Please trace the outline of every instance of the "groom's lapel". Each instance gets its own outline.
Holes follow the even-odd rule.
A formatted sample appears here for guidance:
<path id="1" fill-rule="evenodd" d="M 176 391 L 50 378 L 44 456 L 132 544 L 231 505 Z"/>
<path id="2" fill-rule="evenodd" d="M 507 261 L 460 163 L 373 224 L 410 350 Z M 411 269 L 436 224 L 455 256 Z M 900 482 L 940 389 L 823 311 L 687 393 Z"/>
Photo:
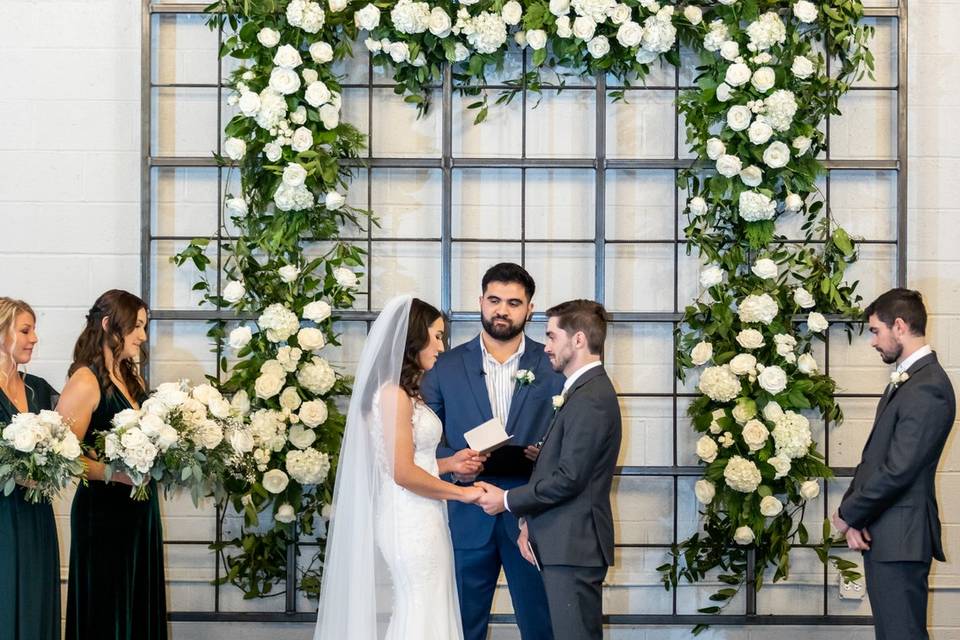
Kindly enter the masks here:
<path id="1" fill-rule="evenodd" d="M 545 384 L 536 377 L 533 383 L 520 385 L 518 382 L 515 387 L 506 425 L 505 426 L 507 433 L 512 433 L 512 427 L 520 414 L 523 404 L 530 392 L 530 387 L 538 383 Z M 525 350 L 519 361 L 519 369 L 522 370 L 534 371 L 539 359 L 539 355 L 535 349 L 529 349 L 531 341 L 527 341 Z"/>
<path id="2" fill-rule="evenodd" d="M 590 370 L 583 374 L 564 395 L 564 402 L 560 409 L 556 410 L 543 439 L 543 446 L 541 446 L 541 451 L 545 445 L 559 417 L 560 412 L 568 406 L 571 397 L 582 387 L 588 382 L 602 374 L 606 374 L 602 365 Z"/>
<path id="3" fill-rule="evenodd" d="M 937 358 L 935 352 L 918 359 L 907 371 L 908 379 L 895 387 L 886 391 L 878 405 L 875 417 L 874 425 L 864 446 L 865 450 L 870 444 L 876 431 L 880 418 L 886 409 L 891 403 L 896 393 L 905 385 L 910 383 L 913 376 L 920 370 L 933 362 L 937 362 Z"/>
<path id="4" fill-rule="evenodd" d="M 482 358 L 482 351 L 478 340 L 482 339 L 478 336 L 467 344 L 462 353 L 462 359 L 465 375 L 483 420 L 487 421 L 493 417 L 489 396 L 484 377 Z"/>

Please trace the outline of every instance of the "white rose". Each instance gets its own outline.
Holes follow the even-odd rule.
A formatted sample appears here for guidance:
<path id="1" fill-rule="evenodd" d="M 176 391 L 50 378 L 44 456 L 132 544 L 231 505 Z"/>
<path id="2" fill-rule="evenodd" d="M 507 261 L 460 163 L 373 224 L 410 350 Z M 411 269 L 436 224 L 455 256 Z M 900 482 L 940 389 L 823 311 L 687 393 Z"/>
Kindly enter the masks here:
<path id="1" fill-rule="evenodd" d="M 409 60 L 409 48 L 407 44 L 403 42 L 392 42 L 385 50 L 390 56 L 393 61 L 398 64 Z"/>
<path id="2" fill-rule="evenodd" d="M 240 301 L 245 296 L 246 292 L 244 284 L 239 281 L 230 281 L 224 288 L 222 296 L 226 301 L 232 304 Z"/>
<path id="3" fill-rule="evenodd" d="M 241 159 L 244 157 L 246 150 L 246 144 L 243 140 L 233 137 L 225 139 L 224 146 L 224 150 L 229 158 L 236 161 Z"/>
<path id="4" fill-rule="evenodd" d="M 286 369 L 279 360 L 272 359 L 263 363 L 260 368 L 260 373 L 263 374 L 284 378 L 286 374 Z"/>
<path id="5" fill-rule="evenodd" d="M 280 145 L 276 143 L 267 143 L 264 147 L 264 154 L 270 162 L 275 162 L 280 159 L 282 153 L 282 149 Z"/>
<path id="6" fill-rule="evenodd" d="M 818 481 L 814 480 L 809 480 L 801 483 L 800 492 L 801 496 L 806 500 L 812 500 L 819 496 L 821 489 Z"/>
<path id="7" fill-rule="evenodd" d="M 815 305 L 815 301 L 811 293 L 803 287 L 797 287 L 794 291 L 793 298 L 795 303 L 802 308 L 807 309 L 811 308 Z"/>
<path id="8" fill-rule="evenodd" d="M 768 517 L 777 517 L 783 510 L 783 504 L 780 500 L 773 496 L 765 496 L 760 503 L 760 511 L 763 516 Z"/>
<path id="9" fill-rule="evenodd" d="M 382 49 L 382 45 L 380 41 L 372 38 L 368 38 L 363 42 L 368 50 L 373 53 L 379 53 Z"/>
<path id="10" fill-rule="evenodd" d="M 520 22 L 522 15 L 522 6 L 515 0 L 510 0 L 504 4 L 501 10 L 501 16 L 504 22 L 508 25 L 515 25 Z"/>
<path id="11" fill-rule="evenodd" d="M 279 400 L 281 408 L 285 409 L 289 411 L 294 411 L 301 406 L 302 401 L 296 388 L 294 387 L 286 387 L 280 395 L 280 399 Z"/>
<path id="12" fill-rule="evenodd" d="M 742 182 L 746 185 L 752 187 L 759 186 L 762 182 L 763 178 L 763 174 L 761 169 L 755 165 L 751 165 L 741 170 L 739 175 Z"/>
<path id="13" fill-rule="evenodd" d="M 769 437 L 769 432 L 767 428 L 761 421 L 753 419 L 746 422 L 744 426 L 741 434 L 744 441 L 752 452 L 757 451 L 763 448 Z"/>
<path id="14" fill-rule="evenodd" d="M 574 20 L 573 27 L 573 34 L 578 38 L 584 40 L 590 40 L 594 35 L 596 27 L 596 23 L 592 18 L 585 16 L 579 16 Z"/>
<path id="15" fill-rule="evenodd" d="M 800 211 L 803 207 L 804 201 L 798 194 L 790 193 L 784 201 L 785 211 L 793 213 Z"/>
<path id="16" fill-rule="evenodd" d="M 775 401 L 770 401 L 763 407 L 763 415 L 765 419 L 771 422 L 775 422 L 781 418 L 784 414 L 784 413 L 780 405 Z"/>
<path id="17" fill-rule="evenodd" d="M 231 446 L 236 453 L 240 454 L 249 453 L 253 448 L 254 443 L 252 434 L 245 429 L 236 429 L 231 431 L 228 437 Z"/>
<path id="18" fill-rule="evenodd" d="M 770 168 L 781 168 L 787 165 L 790 159 L 790 151 L 786 144 L 779 141 L 770 144 L 763 153 L 763 160 Z"/>
<path id="19" fill-rule="evenodd" d="M 629 48 L 636 46 L 641 42 L 643 34 L 643 29 L 638 23 L 631 21 L 627 21 L 620 25 L 617 32 L 617 40 L 622 47 Z"/>
<path id="20" fill-rule="evenodd" d="M 701 286 L 706 289 L 721 283 L 723 282 L 724 272 L 719 266 L 711 265 L 702 270 L 699 277 L 699 281 Z"/>
<path id="21" fill-rule="evenodd" d="M 209 404 L 210 413 L 215 417 L 222 420 L 228 418 L 231 411 L 231 404 L 221 397 L 212 399 Z"/>
<path id="22" fill-rule="evenodd" d="M 306 428 L 300 424 L 296 424 L 289 429 L 288 436 L 289 442 L 299 449 L 307 449 L 316 439 L 316 435 L 312 429 Z"/>
<path id="23" fill-rule="evenodd" d="M 732 155 L 724 154 L 716 160 L 716 168 L 719 173 L 724 176 L 730 178 L 738 175 L 742 168 L 742 163 L 738 157 Z"/>
<path id="24" fill-rule="evenodd" d="M 558 17 L 565 16 L 569 13 L 570 5 L 570 0 L 550 0 L 549 5 L 549 12 Z"/>
<path id="25" fill-rule="evenodd" d="M 740 56 L 739 45 L 736 41 L 729 40 L 722 43 L 720 49 L 721 57 L 731 62 L 735 61 Z"/>
<path id="26" fill-rule="evenodd" d="M 816 373 L 818 370 L 818 366 L 814 357 L 808 353 L 799 355 L 797 362 L 798 369 L 803 373 L 809 375 Z"/>
<path id="27" fill-rule="evenodd" d="M 246 326 L 242 326 L 234 329 L 231 332 L 228 339 L 230 347 L 236 350 L 239 350 L 246 346 L 252 339 L 252 332 L 250 328 Z"/>
<path id="28" fill-rule="evenodd" d="M 238 102 L 238 106 L 242 113 L 248 117 L 256 115 L 260 108 L 260 98 L 257 93 L 246 91 L 241 94 Z"/>
<path id="29" fill-rule="evenodd" d="M 788 475 L 792 465 L 790 458 L 783 456 L 772 456 L 766 462 L 775 469 L 775 473 L 774 480 L 777 480 Z"/>
<path id="30" fill-rule="evenodd" d="M 625 4 L 619 3 L 609 9 L 607 13 L 611 22 L 615 25 L 622 25 L 627 22 L 630 21 L 632 13 L 631 7 Z"/>
<path id="31" fill-rule="evenodd" d="M 818 12 L 817 6 L 808 0 L 800 0 L 793 5 L 793 13 L 801 22 L 808 23 L 814 22 L 817 18 Z"/>
<path id="32" fill-rule="evenodd" d="M 545 48 L 547 41 L 547 35 L 545 31 L 540 29 L 526 31 L 527 44 L 534 50 L 539 50 Z"/>
<path id="33" fill-rule="evenodd" d="M 706 147 L 706 151 L 709 158 L 715 161 L 717 160 L 726 153 L 726 146 L 719 138 L 711 137 L 707 142 Z"/>
<path id="34" fill-rule="evenodd" d="M 287 486 L 289 482 L 289 479 L 286 473 L 278 469 L 273 469 L 264 473 L 262 480 L 262 484 L 264 488 L 271 493 L 278 494 L 282 492 Z"/>
<path id="35" fill-rule="evenodd" d="M 691 214 L 698 216 L 706 214 L 708 210 L 706 201 L 702 197 L 696 196 L 698 197 L 691 198 L 688 203 L 688 208 Z"/>
<path id="36" fill-rule="evenodd" d="M 318 81 L 319 75 L 317 71 L 312 69 L 304 69 L 301 74 L 305 85 L 309 86 L 312 83 Z M 281 122 L 279 126 L 282 128 L 286 128 L 286 123 Z"/>
<path id="37" fill-rule="evenodd" d="M 296 519 L 296 515 L 293 508 L 290 504 L 284 503 L 277 510 L 276 514 L 274 515 L 274 519 L 282 523 L 288 524 L 294 522 Z"/>
<path id="38" fill-rule="evenodd" d="M 764 66 L 755 71 L 751 79 L 751 83 L 755 89 L 761 93 L 765 93 L 774 87 L 776 80 L 775 70 L 770 67 Z"/>
<path id="39" fill-rule="evenodd" d="M 339 124 L 339 109 L 332 104 L 325 104 L 319 108 L 319 115 L 324 127 L 328 130 L 334 130 Z"/>
<path id="40" fill-rule="evenodd" d="M 263 399 L 268 399 L 273 397 L 279 393 L 283 387 L 285 379 L 279 376 L 265 374 L 258 377 L 255 382 L 255 387 L 256 395 Z"/>
<path id="41" fill-rule="evenodd" d="M 454 46 L 454 62 L 460 62 L 465 61 L 469 57 L 470 53 L 469 49 L 463 44 L 457 41 Z"/>
<path id="42" fill-rule="evenodd" d="M 302 64 L 302 59 L 298 50 L 292 46 L 287 44 L 278 48 L 273 58 L 273 63 L 277 66 L 289 69 L 294 69 Z"/>
<path id="43" fill-rule="evenodd" d="M 291 148 L 298 153 L 309 150 L 313 145 L 313 133 L 306 127 L 299 127 L 294 133 L 291 140 Z"/>
<path id="44" fill-rule="evenodd" d="M 716 92 L 716 96 L 719 102 L 728 102 L 732 98 L 733 94 L 733 90 L 730 85 L 724 82 L 717 86 Z"/>
<path id="45" fill-rule="evenodd" d="M 315 351 L 324 347 L 326 343 L 323 332 L 315 328 L 303 328 L 298 332 L 297 337 L 298 343 L 303 350 L 310 351 Z"/>
<path id="46" fill-rule="evenodd" d="M 737 528 L 734 534 L 734 541 L 738 544 L 744 546 L 748 545 L 754 542 L 755 536 L 751 528 L 747 526 L 742 526 Z"/>
<path id="47" fill-rule="evenodd" d="M 597 58 L 603 57 L 605 55 L 610 52 L 610 47 L 608 39 L 604 36 L 600 35 L 595 37 L 588 42 L 587 47 L 588 51 L 592 57 Z"/>
<path id="48" fill-rule="evenodd" d="M 797 78 L 804 79 L 813 74 L 814 70 L 814 65 L 812 61 L 803 56 L 795 56 L 791 69 L 792 72 Z"/>
<path id="49" fill-rule="evenodd" d="M 713 354 L 713 347 L 711 343 L 703 341 L 700 341 L 691 351 L 691 355 L 692 361 L 695 366 L 703 365 L 711 359 Z"/>
<path id="50" fill-rule="evenodd" d="M 320 300 L 309 303 L 305 306 L 303 312 L 303 317 L 308 320 L 318 323 L 322 322 L 331 316 L 332 310 L 330 306 L 327 302 Z"/>
<path id="51" fill-rule="evenodd" d="M 718 448 L 716 441 L 708 436 L 704 435 L 696 442 L 696 453 L 698 457 L 708 464 L 712 462 L 717 458 Z"/>
<path id="52" fill-rule="evenodd" d="M 223 430 L 217 422 L 212 420 L 206 420 L 199 429 L 197 434 L 199 443 L 206 449 L 211 450 L 219 446 L 223 439 Z"/>
<path id="53" fill-rule="evenodd" d="M 775 395 L 783 391 L 787 385 L 787 376 L 783 369 L 775 365 L 765 367 L 759 374 L 757 379 L 760 386 L 770 394 Z"/>
<path id="54" fill-rule="evenodd" d="M 704 479 L 696 481 L 694 489 L 697 500 L 703 504 L 709 504 L 715 496 L 716 492 L 716 488 L 714 484 L 708 480 Z"/>
<path id="55" fill-rule="evenodd" d="M 345 203 L 346 199 L 343 195 L 335 191 L 331 191 L 326 194 L 325 199 L 325 206 L 327 209 L 332 211 L 340 209 Z"/>
<path id="56" fill-rule="evenodd" d="M 319 41 L 312 44 L 309 49 L 309 53 L 313 61 L 318 64 L 323 64 L 331 62 L 333 59 L 333 48 L 328 42 Z"/>
<path id="57" fill-rule="evenodd" d="M 756 349 L 762 347 L 765 343 L 762 333 L 754 329 L 747 329 L 740 331 L 736 337 L 738 344 L 746 349 Z"/>
<path id="58" fill-rule="evenodd" d="M 301 404 L 299 411 L 299 418 L 307 427 L 314 428 L 324 423 L 328 417 L 328 409 L 324 402 L 316 400 L 312 400 Z"/>
<path id="59" fill-rule="evenodd" d="M 354 20 L 357 28 L 369 31 L 377 27 L 380 21 L 380 11 L 374 4 L 368 4 L 354 14 Z"/>
<path id="60" fill-rule="evenodd" d="M 727 122 L 729 127 L 736 131 L 743 131 L 749 127 L 753 117 L 752 113 L 748 107 L 741 105 L 735 105 L 728 110 L 727 115 Z"/>
<path id="61" fill-rule="evenodd" d="M 278 269 L 278 273 L 282 281 L 286 283 L 292 283 L 296 281 L 300 274 L 300 269 L 294 265 L 286 265 Z"/>
<path id="62" fill-rule="evenodd" d="M 557 35 L 561 38 L 569 38 L 573 35 L 569 15 L 564 15 L 557 18 L 556 23 Z"/>
<path id="63" fill-rule="evenodd" d="M 225 205 L 228 210 L 239 215 L 246 215 L 248 212 L 248 206 L 245 200 L 241 198 L 227 198 Z"/>
<path id="64" fill-rule="evenodd" d="M 746 64 L 740 63 L 733 63 L 727 70 L 725 74 L 725 82 L 732 87 L 738 87 L 750 81 L 752 74 L 750 69 Z"/>
<path id="65" fill-rule="evenodd" d="M 245 390 L 239 390 L 231 399 L 231 407 L 240 414 L 244 415 L 248 413 L 250 409 L 250 402 L 248 394 Z"/>
<path id="66" fill-rule="evenodd" d="M 763 279 L 770 279 L 778 277 L 778 268 L 775 262 L 768 258 L 762 258 L 757 260 L 751 268 L 751 271 L 757 276 Z"/>
<path id="67" fill-rule="evenodd" d="M 684 9 L 683 16 L 693 25 L 698 25 L 702 22 L 703 16 L 702 10 L 698 6 L 690 5 Z"/>
<path id="68" fill-rule="evenodd" d="M 291 187 L 297 187 L 303 185 L 308 174 L 306 170 L 298 163 L 290 163 L 285 168 L 282 175 L 283 183 Z"/>
<path id="69" fill-rule="evenodd" d="M 67 432 L 60 444 L 60 455 L 68 459 L 73 460 L 77 458 L 83 453 L 76 435 L 72 432 Z"/>
<path id="70" fill-rule="evenodd" d="M 766 143 L 773 136 L 773 129 L 764 119 L 757 119 L 751 123 L 748 133 L 750 141 L 756 145 L 761 145 Z"/>
<path id="71" fill-rule="evenodd" d="M 812 140 L 808 137 L 804 136 L 797 136 L 792 142 L 792 146 L 796 151 L 798 156 L 803 155 L 809 150 L 812 144 Z"/>
<path id="72" fill-rule="evenodd" d="M 450 34 L 452 25 L 450 16 L 440 7 L 434 7 L 430 13 L 428 26 L 430 33 L 440 38 L 445 38 Z"/>
<path id="73" fill-rule="evenodd" d="M 340 287 L 348 289 L 355 288 L 358 284 L 358 280 L 356 274 L 350 269 L 343 267 L 337 267 L 333 272 L 334 277 Z"/>
<path id="74" fill-rule="evenodd" d="M 269 87 L 275 91 L 283 95 L 289 95 L 294 93 L 299 90 L 301 83 L 300 77 L 294 70 L 281 67 L 275 67 L 271 73 L 269 83 Z"/>
<path id="75" fill-rule="evenodd" d="M 279 44 L 280 34 L 278 31 L 268 28 L 263 28 L 258 32 L 257 37 L 258 41 L 265 47 L 270 48 L 277 46 Z"/>
<path id="76" fill-rule="evenodd" d="M 829 327 L 829 323 L 823 315 L 817 312 L 813 312 L 809 314 L 807 322 L 808 328 L 812 331 L 818 333 L 825 331 Z"/>
<path id="77" fill-rule="evenodd" d="M 737 354 L 729 363 L 730 370 L 737 376 L 749 375 L 755 372 L 757 363 L 756 357 L 751 354 Z"/>
<path id="78" fill-rule="evenodd" d="M 306 101 L 313 107 L 319 107 L 328 102 L 331 96 L 330 92 L 326 85 L 321 80 L 308 84 L 305 96 Z"/>

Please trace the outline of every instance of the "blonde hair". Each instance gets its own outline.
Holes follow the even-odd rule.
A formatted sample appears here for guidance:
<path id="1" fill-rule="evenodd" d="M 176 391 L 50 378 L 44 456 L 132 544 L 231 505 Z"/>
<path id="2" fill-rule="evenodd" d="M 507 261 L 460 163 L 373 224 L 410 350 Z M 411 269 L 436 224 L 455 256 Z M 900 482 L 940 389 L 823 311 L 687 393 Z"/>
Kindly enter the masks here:
<path id="1" fill-rule="evenodd" d="M 13 346 L 16 340 L 16 333 L 15 324 L 17 316 L 22 313 L 29 313 L 36 321 L 36 314 L 29 304 L 21 300 L 0 296 L 0 384 L 7 385 L 7 368 L 13 360 Z M 9 351 L 5 351 L 1 346 L 8 337 L 10 341 Z"/>

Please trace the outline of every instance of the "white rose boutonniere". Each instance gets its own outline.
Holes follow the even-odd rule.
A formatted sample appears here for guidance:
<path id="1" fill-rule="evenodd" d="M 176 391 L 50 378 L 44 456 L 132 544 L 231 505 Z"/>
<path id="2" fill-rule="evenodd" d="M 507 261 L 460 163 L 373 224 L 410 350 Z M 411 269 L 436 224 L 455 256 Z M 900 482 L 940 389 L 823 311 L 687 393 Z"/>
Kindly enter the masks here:
<path id="1" fill-rule="evenodd" d="M 891 373 L 890 379 L 890 383 L 893 389 L 895 389 L 908 380 L 910 376 L 907 372 L 901 372 L 895 371 Z"/>
<path id="2" fill-rule="evenodd" d="M 563 395 L 554 395 L 552 398 L 552 406 L 555 413 L 560 410 L 564 403 L 565 399 Z"/>
<path id="3" fill-rule="evenodd" d="M 524 369 L 519 369 L 515 375 L 515 379 L 518 386 L 523 387 L 521 386 L 531 385 L 536 379 L 535 375 L 532 371 Z"/>

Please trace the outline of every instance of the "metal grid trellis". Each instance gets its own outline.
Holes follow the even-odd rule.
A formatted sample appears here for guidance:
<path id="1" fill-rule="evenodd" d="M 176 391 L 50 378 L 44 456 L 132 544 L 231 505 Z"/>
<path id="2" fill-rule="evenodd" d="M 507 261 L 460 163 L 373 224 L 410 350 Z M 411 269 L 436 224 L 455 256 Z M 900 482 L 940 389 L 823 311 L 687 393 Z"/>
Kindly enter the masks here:
<path id="1" fill-rule="evenodd" d="M 608 92 L 670 91 L 676 99 L 682 89 L 680 68 L 674 70 L 672 85 L 608 86 L 606 77 L 597 77 L 592 84 L 565 87 L 565 92 L 594 91 L 594 157 L 539 158 L 527 156 L 527 90 L 522 91 L 521 149 L 519 157 L 458 157 L 453 150 L 454 95 L 457 91 L 450 67 L 446 67 L 441 84 L 434 87 L 441 119 L 440 157 L 412 158 L 380 157 L 373 154 L 374 124 L 374 89 L 392 89 L 392 85 L 376 82 L 369 62 L 367 82 L 344 84 L 344 89 L 366 90 L 370 142 L 366 157 L 349 163 L 366 177 L 366 202 L 372 202 L 374 171 L 386 169 L 418 169 L 439 171 L 441 178 L 441 211 L 440 236 L 375 238 L 371 229 L 348 240 L 366 245 L 369 261 L 366 272 L 371 275 L 378 242 L 440 244 L 440 306 L 453 322 L 477 322 L 479 314 L 458 309 L 452 300 L 454 251 L 456 244 L 519 244 L 521 263 L 528 263 L 527 246 L 577 244 L 593 247 L 593 296 L 602 303 L 606 295 L 607 247 L 618 245 L 672 245 L 673 277 L 673 311 L 622 311 L 610 313 L 612 322 L 669 326 L 671 331 L 682 318 L 679 279 L 680 252 L 685 244 L 679 221 L 679 192 L 674 188 L 672 238 L 619 239 L 606 237 L 606 181 L 608 172 L 623 170 L 672 172 L 673 178 L 692 161 L 683 157 L 678 114 L 674 111 L 673 158 L 608 158 L 606 136 Z M 222 63 L 217 60 L 217 83 L 160 83 L 152 78 L 154 16 L 202 14 L 205 4 L 142 0 L 141 97 L 141 295 L 149 301 L 154 277 L 151 261 L 156 241 L 189 241 L 195 235 L 155 234 L 152 222 L 152 190 L 157 168 L 208 168 L 217 171 L 217 233 L 211 238 L 216 248 L 216 287 L 220 287 L 224 221 L 221 206 L 224 172 L 211 157 L 153 156 L 151 145 L 156 124 L 152 108 L 154 89 L 215 89 L 218 105 L 223 103 Z M 891 245 L 896 252 L 896 281 L 899 286 L 906 283 L 907 83 L 907 0 L 900 0 L 896 6 L 867 8 L 866 17 L 896 24 L 896 83 L 889 86 L 854 86 L 851 91 L 886 91 L 896 93 L 896 157 L 882 160 L 835 159 L 826 151 L 825 199 L 830 203 L 831 177 L 837 171 L 896 173 L 896 238 L 889 240 L 860 240 L 859 245 Z M 520 173 L 520 237 L 515 240 L 454 236 L 453 191 L 456 172 L 472 169 L 513 169 Z M 555 169 L 593 171 L 594 237 L 579 239 L 548 239 L 527 237 L 527 206 L 528 172 Z M 764 615 L 758 612 L 756 592 L 747 587 L 743 613 L 714 615 L 679 613 L 677 589 L 672 591 L 671 613 L 605 615 L 607 625 L 861 625 L 870 623 L 870 617 L 830 614 L 828 570 L 823 568 L 823 613 L 819 615 Z M 621 392 L 623 398 L 668 399 L 672 407 L 672 464 L 667 466 L 624 466 L 617 469 L 618 476 L 672 479 L 673 541 L 678 541 L 678 502 L 680 478 L 701 476 L 702 468 L 678 463 L 679 400 L 697 396 L 680 390 L 675 378 L 669 392 Z M 242 612 L 221 610 L 220 587 L 215 587 L 213 611 L 170 611 L 169 620 L 187 622 L 244 621 L 269 622 L 310 622 L 316 615 L 310 611 L 298 611 L 295 584 L 296 550 L 292 545 L 288 553 L 288 576 L 284 612 Z M 165 309 L 152 311 L 152 322 L 236 320 L 235 313 L 217 309 Z M 371 277 L 366 277 L 366 309 L 340 313 L 343 322 L 363 322 L 368 327 L 376 315 L 371 288 Z M 668 543 L 619 543 L 618 548 L 667 549 Z M 203 545 L 222 540 L 222 530 L 218 523 L 215 541 L 165 541 L 169 545 Z M 836 394 L 840 398 L 875 398 L 880 394 Z M 512 623 L 513 615 L 493 615 L 493 623 Z M 838 477 L 852 476 L 852 468 L 833 467 Z M 217 114 L 217 153 L 223 122 L 219 107 Z M 830 373 L 830 340 L 826 341 L 825 372 Z M 506 90 L 509 86 L 493 83 L 483 88 L 490 90 Z M 829 436 L 824 438 L 824 453 L 830 462 Z M 214 558 L 214 576 L 220 577 L 219 558 Z M 527 71 L 528 58 L 524 54 L 522 70 Z M 829 506 L 823 499 L 824 517 Z M 830 118 L 826 123 L 829 140 Z"/>

